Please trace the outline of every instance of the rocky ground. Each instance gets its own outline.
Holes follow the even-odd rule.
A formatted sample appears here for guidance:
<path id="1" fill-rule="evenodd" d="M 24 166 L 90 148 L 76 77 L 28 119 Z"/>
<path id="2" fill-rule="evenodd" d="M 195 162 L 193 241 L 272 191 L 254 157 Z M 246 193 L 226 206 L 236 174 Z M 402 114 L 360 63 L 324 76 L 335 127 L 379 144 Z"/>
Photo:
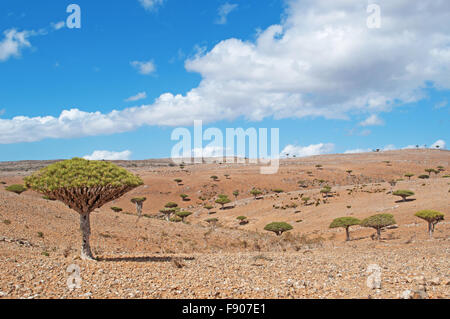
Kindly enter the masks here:
<path id="1" fill-rule="evenodd" d="M 238 165 L 214 163 L 179 168 L 162 161 L 125 162 L 120 164 L 144 177 L 145 185 L 93 214 L 91 244 L 99 262 L 87 262 L 79 259 L 80 238 L 77 214 L 60 203 L 46 200 L 40 195 L 30 191 L 17 195 L 0 188 L 0 298 L 450 298 L 450 267 L 449 178 L 441 178 L 448 173 L 449 151 L 409 150 L 374 154 L 336 155 L 284 160 L 278 174 L 270 176 L 259 175 L 257 167 L 247 164 Z M 328 225 L 334 218 L 342 216 L 366 217 L 381 212 L 392 213 L 398 224 L 383 231 L 381 241 L 371 240 L 374 230 L 358 227 L 351 228 L 352 241 L 344 242 L 345 232 L 340 229 L 329 229 Z M 0 181 L 7 185 L 21 182 L 23 177 L 47 163 L 23 162 L 0 164 Z M 159 219 L 158 211 L 167 201 L 175 201 L 194 212 L 186 224 L 169 222 Z M 426 223 L 413 215 L 419 209 L 435 209 L 445 213 L 447 220 L 438 224 L 433 239 L 428 238 Z M 229 204 L 229 209 L 222 210 L 216 205 L 210 212 L 202 207 L 207 203 L 214 203 L 215 196 L 221 193 L 230 194 L 236 188 L 241 194 L 236 202 Z M 321 179 L 333 187 L 334 195 L 318 206 L 303 204 L 299 195 L 320 198 Z M 272 221 L 287 221 L 295 228 L 281 237 L 263 231 L 264 225 Z M 419 176 L 426 167 L 445 166 L 446 171 L 427 180 L 406 179 L 402 176 L 409 171 Z M 149 198 L 144 205 L 144 217 L 137 219 L 130 198 L 138 195 Z M 402 202 L 391 194 L 391 189 L 406 189 L 415 191 L 412 201 Z M 261 199 L 255 200 L 248 192 L 253 186 L 265 191 Z M 240 225 L 235 221 L 238 215 L 246 215 L 251 222 L 247 225 Z M 216 216 L 220 223 L 213 230 L 204 220 Z M 108 206 L 121 206 L 125 212 L 113 213 Z M 178 198 L 182 192 L 190 195 L 191 201 L 185 202 Z M 284 189 L 283 193 L 275 194 L 270 190 L 276 187 Z M 392 179 L 403 179 L 394 186 L 386 183 Z M 214 174 L 221 178 L 214 183 L 209 177 Z M 182 185 L 175 184 L 174 177 L 183 179 Z M 303 181 L 306 187 L 298 187 L 298 180 Z"/>

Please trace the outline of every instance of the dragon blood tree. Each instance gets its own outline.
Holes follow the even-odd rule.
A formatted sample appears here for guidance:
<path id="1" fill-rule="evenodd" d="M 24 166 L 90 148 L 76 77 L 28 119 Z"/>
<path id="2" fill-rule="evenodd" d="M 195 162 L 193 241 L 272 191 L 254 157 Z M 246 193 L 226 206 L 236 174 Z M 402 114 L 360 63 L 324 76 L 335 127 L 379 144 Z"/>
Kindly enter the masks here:
<path id="1" fill-rule="evenodd" d="M 138 217 L 139 218 L 140 218 L 142 214 L 143 204 L 146 200 L 146 197 L 138 197 L 136 198 L 132 198 L 131 201 L 133 203 L 136 205 L 136 209 Z"/>
<path id="2" fill-rule="evenodd" d="M 80 227 L 82 234 L 82 239 L 81 258 L 84 260 L 94 260 L 90 247 L 89 239 L 90 237 L 90 213 L 96 209 L 101 207 L 105 204 L 118 198 L 135 188 L 143 184 L 143 182 L 139 177 L 132 174 L 126 170 L 108 162 L 102 161 L 90 161 L 79 158 L 72 159 L 55 163 L 46 167 L 26 178 L 25 182 L 28 187 L 38 192 L 62 202 L 80 214 Z"/>

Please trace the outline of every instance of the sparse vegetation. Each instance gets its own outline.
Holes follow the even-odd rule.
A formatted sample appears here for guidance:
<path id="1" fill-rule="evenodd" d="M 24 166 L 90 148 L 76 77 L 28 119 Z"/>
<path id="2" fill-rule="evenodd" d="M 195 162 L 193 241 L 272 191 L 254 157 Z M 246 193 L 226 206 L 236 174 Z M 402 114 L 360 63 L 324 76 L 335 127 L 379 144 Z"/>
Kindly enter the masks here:
<path id="1" fill-rule="evenodd" d="M 142 214 L 143 203 L 146 201 L 146 197 L 135 197 L 137 198 L 132 198 L 131 201 L 133 203 L 136 205 L 136 209 L 138 217 L 140 218 Z"/>
<path id="2" fill-rule="evenodd" d="M 404 202 L 406 201 L 406 198 L 411 196 L 415 195 L 415 193 L 409 190 L 398 190 L 392 193 L 394 196 L 398 196 L 401 197 Z"/>
<path id="3" fill-rule="evenodd" d="M 215 202 L 221 205 L 222 206 L 221 209 L 224 209 L 224 205 L 229 203 L 232 201 L 227 197 L 229 196 L 225 195 L 221 194 L 222 195 L 218 195 L 218 200 L 217 198 Z"/>
<path id="4" fill-rule="evenodd" d="M 322 188 L 320 192 L 325 198 L 328 197 L 331 192 L 331 188 L 330 186 L 326 186 Z"/>
<path id="5" fill-rule="evenodd" d="M 70 160 L 62 161 L 52 164 L 36 172 L 25 179 L 26 186 L 47 196 L 52 197 L 62 202 L 80 214 L 80 228 L 82 232 L 82 242 L 81 255 L 82 259 L 93 260 L 94 258 L 90 246 L 90 213 L 94 210 L 101 207 L 105 204 L 120 197 L 131 190 L 143 184 L 142 179 L 115 165 L 106 161 L 90 161 L 79 158 L 75 158 Z"/>
<path id="6" fill-rule="evenodd" d="M 359 219 L 351 217 L 341 217 L 333 220 L 329 227 L 332 228 L 345 228 L 346 232 L 346 241 L 350 241 L 350 237 L 349 230 L 350 227 L 355 225 L 359 225 L 361 222 Z"/>
<path id="7" fill-rule="evenodd" d="M 245 216 L 238 216 L 236 219 L 238 220 L 240 225 L 244 225 L 249 223 L 248 218 Z"/>
<path id="8" fill-rule="evenodd" d="M 176 212 L 176 216 L 180 217 L 182 220 L 182 222 L 185 222 L 185 220 L 188 216 L 192 215 L 192 212 L 186 211 L 178 211 L 180 212 Z"/>
<path id="9" fill-rule="evenodd" d="M 369 217 L 363 220 L 360 224 L 360 225 L 364 227 L 368 227 L 376 229 L 377 239 L 381 241 L 381 230 L 386 227 L 392 225 L 396 223 L 393 215 L 389 214 L 378 214 Z"/>
<path id="10" fill-rule="evenodd" d="M 122 208 L 118 207 L 111 207 L 111 210 L 114 212 L 119 213 L 117 212 L 121 212 L 124 210 Z"/>
<path id="11" fill-rule="evenodd" d="M 302 197 L 302 200 L 307 207 L 309 200 L 312 198 L 309 197 Z"/>
<path id="12" fill-rule="evenodd" d="M 421 210 L 414 215 L 428 222 L 428 230 L 430 238 L 432 238 L 436 224 L 443 220 L 444 220 L 444 214 L 440 212 L 433 210 Z"/>
<path id="13" fill-rule="evenodd" d="M 260 195 L 263 193 L 258 189 L 254 188 L 250 191 L 250 194 L 254 196 L 255 199 Z"/>
<path id="14" fill-rule="evenodd" d="M 233 193 L 232 193 L 235 198 L 235 202 L 237 202 L 238 197 L 240 193 L 239 194 L 239 190 L 234 190 Z"/>
<path id="15" fill-rule="evenodd" d="M 293 229 L 293 227 L 289 224 L 285 222 L 273 222 L 269 224 L 267 224 L 264 228 L 264 230 L 273 232 L 278 236 L 280 236 L 285 232 Z"/>
<path id="16" fill-rule="evenodd" d="M 5 190 L 11 192 L 15 193 L 19 195 L 27 190 L 27 188 L 22 185 L 18 184 L 13 184 L 15 185 L 11 185 L 5 188 Z"/>
<path id="17" fill-rule="evenodd" d="M 406 173 L 408 174 L 403 175 L 408 178 L 408 180 L 412 179 L 410 178 L 416 175 L 412 173 Z"/>

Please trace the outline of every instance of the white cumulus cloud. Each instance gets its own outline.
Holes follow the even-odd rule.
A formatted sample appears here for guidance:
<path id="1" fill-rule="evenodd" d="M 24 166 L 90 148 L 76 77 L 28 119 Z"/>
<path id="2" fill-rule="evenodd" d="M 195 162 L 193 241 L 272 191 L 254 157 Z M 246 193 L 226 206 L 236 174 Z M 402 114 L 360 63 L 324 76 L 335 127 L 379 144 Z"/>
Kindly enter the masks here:
<path id="1" fill-rule="evenodd" d="M 335 146 L 331 143 L 321 143 L 317 144 L 313 144 L 308 146 L 298 146 L 289 144 L 282 150 L 281 155 L 285 155 L 289 154 L 289 156 L 303 157 L 310 156 L 326 154 L 333 152 Z"/>
<path id="2" fill-rule="evenodd" d="M 28 39 L 32 34 L 28 31 L 20 31 L 20 32 L 15 29 L 11 29 L 3 32 L 4 38 L 0 42 L 0 62 L 5 61 L 12 57 L 16 57 L 20 56 L 22 48 L 32 47 Z"/>
<path id="3" fill-rule="evenodd" d="M 131 156 L 131 151 L 128 150 L 120 152 L 107 151 L 103 150 L 95 150 L 91 155 L 87 155 L 83 157 L 84 159 L 91 160 L 129 160 Z"/>
<path id="4" fill-rule="evenodd" d="M 236 4 L 231 4 L 227 2 L 219 7 L 218 10 L 218 14 L 219 16 L 216 21 L 216 24 L 222 24 L 222 25 L 227 23 L 227 18 L 230 13 L 236 9 L 237 9 L 238 5 Z"/>
<path id="5" fill-rule="evenodd" d="M 374 126 L 383 125 L 384 123 L 384 121 L 375 114 L 374 114 L 370 116 L 365 120 L 359 123 L 360 126 Z"/>
<path id="6" fill-rule="evenodd" d="M 146 92 L 141 92 L 137 94 L 126 99 L 125 101 L 128 102 L 136 101 L 147 98 L 147 96 Z"/>
<path id="7" fill-rule="evenodd" d="M 190 125 L 195 120 L 210 122 L 235 119 L 241 117 L 251 121 L 257 121 L 270 117 L 276 119 L 320 116 L 329 119 L 346 119 L 354 114 L 377 114 L 391 110 L 395 106 L 420 100 L 427 96 L 423 88 L 431 85 L 442 90 L 450 90 L 450 20 L 448 16 L 450 1 L 425 0 L 413 3 L 403 0 L 378 0 L 382 10 L 382 24 L 380 29 L 367 29 L 367 2 L 342 0 L 290 0 L 282 21 L 259 32 L 254 41 L 232 38 L 220 42 L 208 51 L 202 51 L 185 62 L 186 71 L 199 73 L 202 79 L 199 85 L 183 95 L 169 92 L 162 94 L 153 104 L 113 111 L 105 114 L 98 112 L 83 112 L 77 109 L 64 110 L 59 117 L 46 116 L 34 117 L 20 116 L 10 119 L 0 120 L 0 143 L 11 143 L 72 136 L 85 136 L 123 132 L 145 125 Z M 135 61 L 131 64 L 144 74 L 149 74 L 155 71 L 154 63 Z"/>
<path id="8" fill-rule="evenodd" d="M 160 6 L 162 6 L 165 0 L 139 0 L 139 2 L 146 10 L 150 11 L 154 11 Z"/>
<path id="9" fill-rule="evenodd" d="M 156 69 L 156 68 L 153 61 L 133 61 L 129 63 L 133 66 L 133 67 L 137 69 L 140 74 L 147 75 L 153 73 Z"/>

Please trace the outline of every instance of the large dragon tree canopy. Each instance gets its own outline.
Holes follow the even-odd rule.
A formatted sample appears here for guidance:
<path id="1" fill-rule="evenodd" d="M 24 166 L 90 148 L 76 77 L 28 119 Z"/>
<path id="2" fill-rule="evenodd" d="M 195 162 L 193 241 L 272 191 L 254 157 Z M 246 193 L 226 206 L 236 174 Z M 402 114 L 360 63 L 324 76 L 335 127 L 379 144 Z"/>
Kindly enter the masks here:
<path id="1" fill-rule="evenodd" d="M 25 181 L 26 185 L 34 190 L 63 202 L 71 208 L 81 214 L 89 213 L 110 201 L 114 200 L 131 190 L 143 184 L 142 179 L 126 170 L 106 161 L 91 161 L 80 158 L 75 158 L 55 163 L 46 167 L 26 178 Z"/>

